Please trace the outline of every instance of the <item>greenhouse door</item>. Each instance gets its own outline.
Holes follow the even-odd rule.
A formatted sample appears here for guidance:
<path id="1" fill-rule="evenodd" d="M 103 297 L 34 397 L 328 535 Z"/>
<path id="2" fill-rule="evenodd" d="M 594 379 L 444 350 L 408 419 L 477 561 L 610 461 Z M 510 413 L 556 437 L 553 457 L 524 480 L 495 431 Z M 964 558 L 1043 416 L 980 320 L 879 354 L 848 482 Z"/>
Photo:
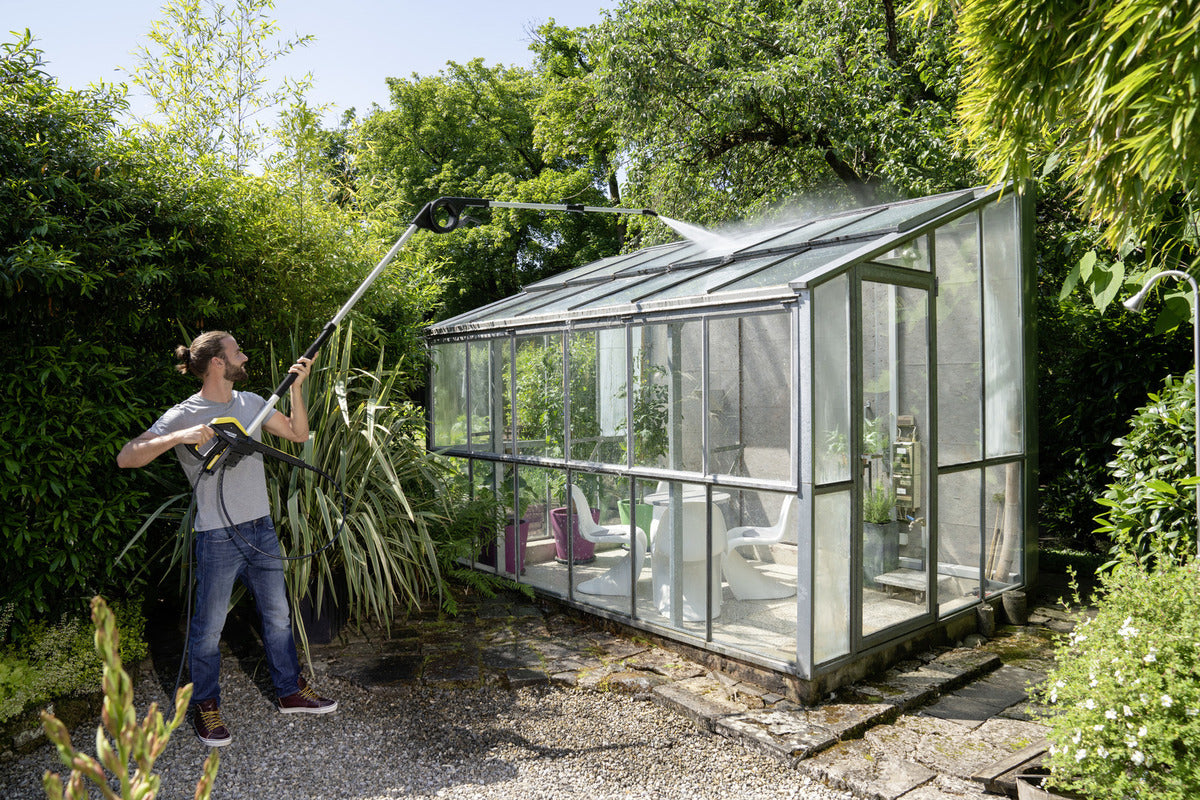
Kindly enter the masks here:
<path id="1" fill-rule="evenodd" d="M 852 584 L 855 588 L 859 641 L 869 639 L 897 627 L 928 622 L 934 600 L 930 576 L 930 544 L 927 531 L 929 443 L 931 439 L 930 398 L 931 357 L 930 292 L 926 281 L 908 276 L 897 278 L 909 285 L 892 282 L 893 271 L 872 270 L 859 282 L 858 377 L 857 387 L 861 407 L 858 461 L 859 502 L 854 536 L 856 563 Z"/>

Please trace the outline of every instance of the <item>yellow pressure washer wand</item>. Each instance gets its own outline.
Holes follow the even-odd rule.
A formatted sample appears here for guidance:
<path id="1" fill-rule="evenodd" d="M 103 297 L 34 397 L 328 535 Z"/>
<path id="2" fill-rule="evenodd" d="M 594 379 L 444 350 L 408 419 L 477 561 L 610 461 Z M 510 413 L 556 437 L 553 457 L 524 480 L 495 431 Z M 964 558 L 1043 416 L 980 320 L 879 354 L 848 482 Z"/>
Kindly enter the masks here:
<path id="1" fill-rule="evenodd" d="M 651 209 L 637 209 L 585 206 L 577 204 L 551 204 L 496 201 L 482 198 L 443 197 L 426 204 L 414 218 L 407 229 L 322 330 L 305 352 L 302 357 L 312 359 L 336 329 L 339 324 L 414 234 L 422 228 L 438 234 L 448 233 L 461 225 L 479 222 L 462 214 L 467 207 L 565 211 L 577 213 L 608 213 L 659 216 Z M 214 473 L 234 451 L 234 444 L 243 437 L 249 441 L 273 412 L 276 405 L 295 380 L 296 375 L 289 372 L 267 400 L 266 404 L 245 430 L 239 425 L 222 424 L 219 429 L 223 434 L 213 438 L 213 444 L 207 452 L 201 454 L 198 448 L 188 446 L 195 456 L 204 460 L 204 473 Z"/>

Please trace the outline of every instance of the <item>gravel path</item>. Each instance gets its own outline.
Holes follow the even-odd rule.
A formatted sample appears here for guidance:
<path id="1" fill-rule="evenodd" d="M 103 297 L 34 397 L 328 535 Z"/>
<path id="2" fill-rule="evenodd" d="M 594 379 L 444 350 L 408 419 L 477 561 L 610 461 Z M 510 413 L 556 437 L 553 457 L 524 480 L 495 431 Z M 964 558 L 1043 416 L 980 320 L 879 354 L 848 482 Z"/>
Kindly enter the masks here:
<path id="1" fill-rule="evenodd" d="M 223 750 L 213 800 L 391 800 L 395 798 L 584 798 L 588 800 L 656 798 L 849 800 L 850 794 L 833 790 L 735 742 L 699 731 L 690 721 L 651 702 L 617 694 L 559 688 L 443 690 L 414 686 L 369 690 L 318 675 L 317 690 L 340 701 L 338 712 L 323 717 L 278 714 L 253 677 L 240 669 L 237 660 L 226 658 L 223 673 L 223 711 L 234 740 Z M 162 777 L 161 799 L 191 798 L 207 751 L 186 724 L 177 731 L 155 768 Z M 5 800 L 42 800 L 41 776 L 47 768 L 64 772 L 49 744 L 20 760 L 0 764 L 0 796 Z M 152 700 L 164 704 L 167 695 L 153 675 L 146 675 L 137 689 L 137 707 L 142 715 Z M 75 746 L 94 753 L 93 723 L 74 731 Z"/>

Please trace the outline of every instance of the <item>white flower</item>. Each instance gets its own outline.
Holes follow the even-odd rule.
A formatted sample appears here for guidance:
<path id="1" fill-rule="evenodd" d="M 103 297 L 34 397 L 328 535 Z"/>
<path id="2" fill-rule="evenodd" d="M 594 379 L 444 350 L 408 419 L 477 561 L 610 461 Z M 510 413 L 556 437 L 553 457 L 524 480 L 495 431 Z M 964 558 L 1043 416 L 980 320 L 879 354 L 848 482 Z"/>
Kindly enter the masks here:
<path id="1" fill-rule="evenodd" d="M 1094 710 L 1096 708 L 1096 704 L 1094 699 L 1089 697 L 1086 701 L 1084 705 L 1086 709 L 1090 710 Z"/>
<path id="2" fill-rule="evenodd" d="M 1127 617 L 1122 626 L 1117 633 L 1126 639 L 1138 635 L 1138 630 L 1131 625 L 1132 621 L 1132 617 Z"/>
<path id="3" fill-rule="evenodd" d="M 1081 740 L 1082 734 L 1081 730 L 1077 729 L 1074 734 L 1071 741 L 1075 744 L 1079 744 Z"/>
<path id="4" fill-rule="evenodd" d="M 1089 684 L 1090 687 L 1094 688 L 1098 686 L 1098 680 L 1094 678 L 1092 678 Z"/>
<path id="5" fill-rule="evenodd" d="M 1118 716 L 1117 712 L 1113 709 L 1108 709 L 1105 713 L 1106 719 L 1111 720 L 1115 720 Z"/>
<path id="6" fill-rule="evenodd" d="M 1161 705 L 1165 708 L 1171 707 L 1173 703 L 1172 699 L 1169 695 L 1165 694 L 1160 698 Z"/>
<path id="7" fill-rule="evenodd" d="M 1134 750 L 1132 754 L 1131 759 L 1133 763 L 1138 765 L 1142 764 L 1145 760 L 1144 754 L 1138 750 Z"/>
<path id="8" fill-rule="evenodd" d="M 1137 732 L 1137 737 L 1141 738 L 1146 736 L 1148 732 L 1146 725 L 1142 725 Z"/>
<path id="9" fill-rule="evenodd" d="M 1136 739 L 1132 737 L 1127 737 L 1125 741 L 1125 746 L 1131 749 L 1136 747 L 1138 743 Z"/>
<path id="10" fill-rule="evenodd" d="M 1151 647 L 1149 651 L 1143 658 L 1144 663 L 1148 664 L 1153 663 L 1157 660 L 1156 657 L 1156 649 Z"/>
<path id="11" fill-rule="evenodd" d="M 1186 712 L 1187 716 L 1197 716 L 1197 714 L 1200 714 L 1200 709 L 1193 708 L 1189 708 Z"/>
<path id="12" fill-rule="evenodd" d="M 1129 705 L 1123 705 L 1123 712 L 1124 716 L 1128 717 L 1133 716 L 1133 712 Z"/>
<path id="13" fill-rule="evenodd" d="M 1109 753 L 1105 747 L 1102 745 L 1097 748 L 1097 754 L 1101 759 L 1107 758 Z"/>
<path id="14" fill-rule="evenodd" d="M 1105 728 L 1106 727 L 1102 724 L 1097 724 L 1093 725 L 1093 730 L 1097 732 L 1102 732 Z"/>
<path id="15" fill-rule="evenodd" d="M 1087 749 L 1079 749 L 1075 754 L 1075 760 L 1078 762 L 1082 761 L 1087 755 Z"/>

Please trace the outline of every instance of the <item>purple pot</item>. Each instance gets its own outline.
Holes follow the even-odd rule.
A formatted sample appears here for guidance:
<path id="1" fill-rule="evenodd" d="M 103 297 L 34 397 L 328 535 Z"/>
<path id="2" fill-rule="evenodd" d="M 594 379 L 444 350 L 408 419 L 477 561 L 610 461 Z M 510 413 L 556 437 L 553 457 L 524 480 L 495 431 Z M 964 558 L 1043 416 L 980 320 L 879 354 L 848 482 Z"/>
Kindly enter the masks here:
<path id="1" fill-rule="evenodd" d="M 566 564 L 571 554 L 568 551 L 568 525 L 571 533 L 571 546 L 576 564 L 584 564 L 592 562 L 595 557 L 595 544 L 583 538 L 578 532 L 578 518 L 576 514 L 570 513 L 568 507 L 559 507 L 551 510 L 551 525 L 556 547 L 556 559 L 559 563 Z M 598 522 L 599 516 L 599 509 L 590 509 L 594 521 Z"/>

